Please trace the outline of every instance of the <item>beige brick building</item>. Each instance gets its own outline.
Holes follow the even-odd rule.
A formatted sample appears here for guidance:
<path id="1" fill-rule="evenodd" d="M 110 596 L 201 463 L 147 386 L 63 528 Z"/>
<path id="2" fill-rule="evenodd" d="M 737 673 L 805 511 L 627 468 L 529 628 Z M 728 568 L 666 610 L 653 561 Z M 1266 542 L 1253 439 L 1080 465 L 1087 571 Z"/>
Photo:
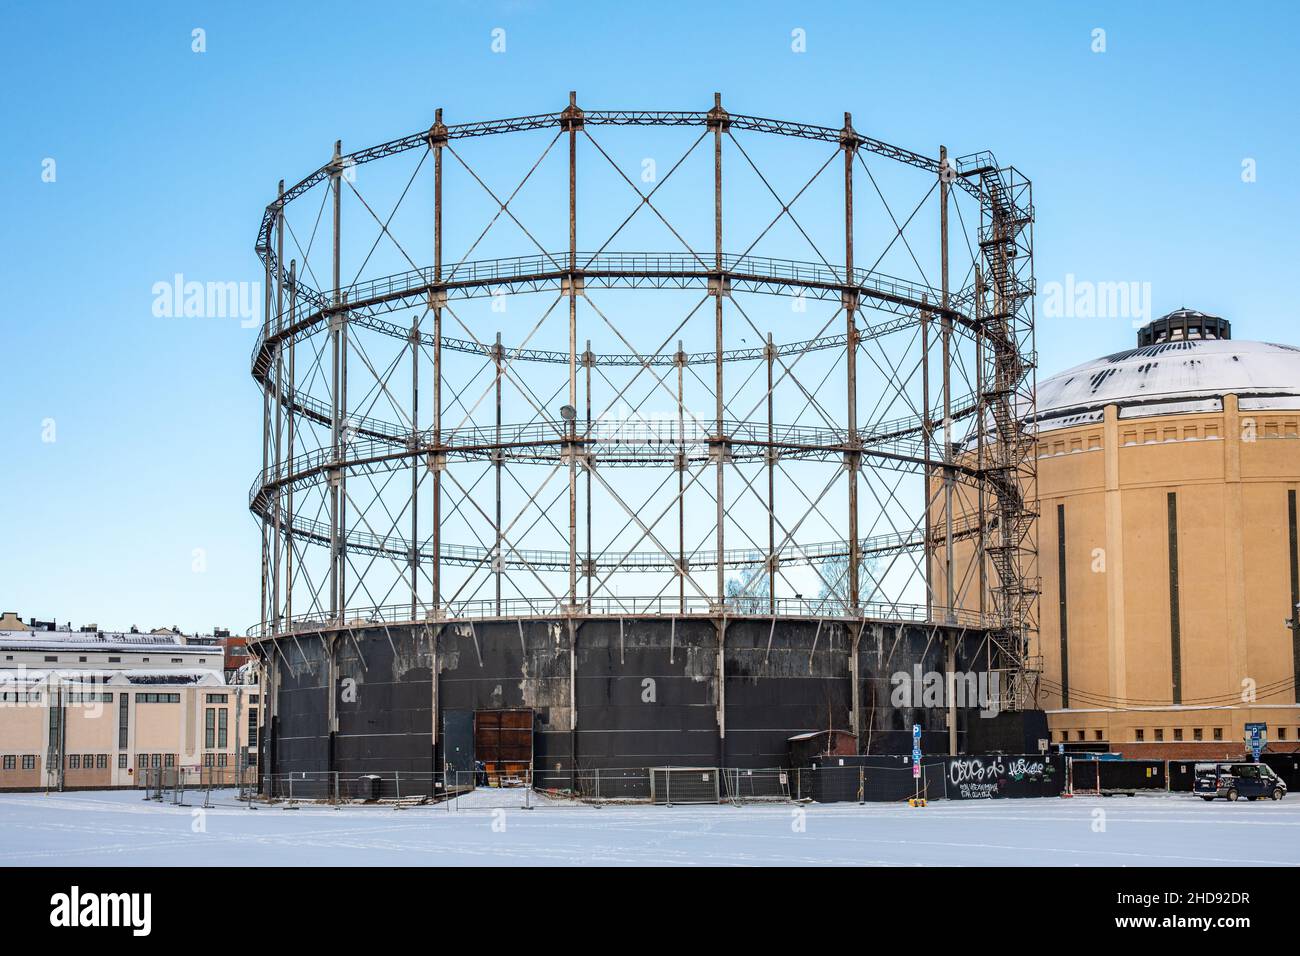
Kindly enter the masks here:
<path id="1" fill-rule="evenodd" d="M 1039 566 L 1042 579 L 1040 647 L 1044 667 L 1043 698 L 1055 742 L 1105 742 L 1131 756 L 1228 756 L 1242 753 L 1246 722 L 1266 722 L 1271 749 L 1295 749 L 1300 727 L 1296 677 L 1300 672 L 1300 644 L 1293 626 L 1297 593 L 1297 490 L 1300 486 L 1300 348 L 1231 339 L 1227 321 L 1183 310 L 1143 328 L 1139 347 L 1068 370 L 1039 383 L 1038 395 Z"/>
<path id="2" fill-rule="evenodd" d="M 1142 328 L 1136 348 L 1090 361 L 1040 381 L 1037 392 L 1038 572 L 1041 578 L 1036 654 L 1041 660 L 1038 705 L 1047 711 L 1053 748 L 1116 750 L 1132 757 L 1184 758 L 1240 756 L 1247 722 L 1267 723 L 1269 750 L 1294 751 L 1300 738 L 1300 633 L 1294 626 L 1300 593 L 1297 544 L 1297 492 L 1300 487 L 1300 347 L 1233 340 L 1227 320 L 1181 309 Z M 973 580 L 971 548 L 956 544 L 954 579 Z M 966 585 L 962 600 L 973 607 L 978 595 Z M 942 558 L 935 578 L 943 584 Z"/>
<path id="3" fill-rule="evenodd" d="M 258 687 L 252 683 L 227 683 L 223 669 L 225 649 L 216 639 L 161 630 L 149 634 L 104 632 L 92 627 L 74 630 L 21 622 L 13 612 L 0 616 L 0 789 L 136 786 L 144 769 L 184 768 L 196 780 L 206 770 L 208 776 L 233 780 L 237 767 L 255 766 L 261 707 Z M 252 670 L 236 674 L 237 679 L 247 677 Z"/>

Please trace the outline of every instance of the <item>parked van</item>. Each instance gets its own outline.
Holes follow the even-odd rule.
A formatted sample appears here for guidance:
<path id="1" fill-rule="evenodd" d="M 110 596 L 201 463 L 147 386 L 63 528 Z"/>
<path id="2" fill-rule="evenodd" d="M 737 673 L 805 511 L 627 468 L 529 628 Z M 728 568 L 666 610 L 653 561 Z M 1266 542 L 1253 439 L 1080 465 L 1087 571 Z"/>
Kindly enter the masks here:
<path id="1" fill-rule="evenodd" d="M 1196 779 L 1192 791 L 1208 802 L 1218 797 L 1223 797 L 1232 802 L 1242 796 L 1251 801 L 1264 797 L 1279 801 L 1287 793 L 1287 786 L 1268 765 L 1260 763 L 1199 763 L 1195 765 Z"/>

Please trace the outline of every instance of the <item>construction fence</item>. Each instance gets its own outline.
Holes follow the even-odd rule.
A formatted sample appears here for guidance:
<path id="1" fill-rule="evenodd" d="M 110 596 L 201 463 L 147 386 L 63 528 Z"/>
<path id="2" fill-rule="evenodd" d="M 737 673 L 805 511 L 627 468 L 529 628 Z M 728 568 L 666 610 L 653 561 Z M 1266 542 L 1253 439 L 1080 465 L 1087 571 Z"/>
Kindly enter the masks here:
<path id="1" fill-rule="evenodd" d="M 676 805 L 729 803 L 736 806 L 793 802 L 901 802 L 916 798 L 931 800 L 1056 797 L 1065 793 L 1106 795 L 1189 791 L 1195 761 L 1111 760 L 1050 754 L 1001 755 L 925 756 L 916 769 L 907 755 L 868 755 L 820 758 L 810 766 L 795 768 L 650 767 L 491 771 L 387 771 L 370 773 L 302 772 L 257 775 L 256 768 L 154 768 L 142 771 L 138 782 L 147 799 L 180 804 L 190 799 L 211 803 L 216 790 L 238 800 L 290 804 L 308 803 L 406 806 L 435 804 L 448 810 L 538 809 L 576 805 Z M 1300 760 L 1284 754 L 1284 766 L 1274 768 L 1285 778 L 1300 773 Z"/>

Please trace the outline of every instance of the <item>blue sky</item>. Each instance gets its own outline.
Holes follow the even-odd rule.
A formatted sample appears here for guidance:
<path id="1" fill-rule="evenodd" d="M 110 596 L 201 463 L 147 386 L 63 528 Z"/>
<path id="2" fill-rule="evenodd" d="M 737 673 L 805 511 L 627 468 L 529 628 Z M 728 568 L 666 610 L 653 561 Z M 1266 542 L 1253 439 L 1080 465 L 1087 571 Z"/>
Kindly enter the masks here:
<path id="1" fill-rule="evenodd" d="M 991 150 L 1034 181 L 1037 281 L 1149 281 L 1154 315 L 1184 305 L 1230 317 L 1237 337 L 1299 342 L 1293 295 L 1300 196 L 1286 169 L 1300 151 L 1294 100 L 1299 7 L 1293 4 L 1102 3 L 958 4 L 360 4 L 241 3 L 7 3 L 1 44 L 4 221 L 0 242 L 6 292 L 0 335 L 5 372 L 0 426 L 8 451 L 1 492 L 0 610 L 111 627 L 243 628 L 258 615 L 259 544 L 245 496 L 260 459 L 260 398 L 246 368 L 254 334 L 234 320 L 154 317 L 152 285 L 175 275 L 223 281 L 261 278 L 252 246 L 260 214 L 280 177 L 293 181 L 325 162 L 334 138 L 356 148 L 427 127 L 439 105 L 451 122 L 557 110 L 573 88 L 587 108 L 705 109 L 717 89 L 733 111 L 838 126 L 846 109 L 862 133 L 923 152 Z M 1040 376 L 1132 343 L 1129 319 L 1039 319 Z M 491 52 L 491 30 L 506 29 L 506 53 Z M 192 29 L 206 30 L 207 52 L 191 52 Z M 807 52 L 790 51 L 795 28 L 806 30 Z M 1241 180 L 1245 159 L 1255 160 L 1256 182 Z M 1096 28 L 1105 29 L 1106 51 L 1091 50 Z M 55 182 L 41 179 L 45 159 L 55 159 Z"/>

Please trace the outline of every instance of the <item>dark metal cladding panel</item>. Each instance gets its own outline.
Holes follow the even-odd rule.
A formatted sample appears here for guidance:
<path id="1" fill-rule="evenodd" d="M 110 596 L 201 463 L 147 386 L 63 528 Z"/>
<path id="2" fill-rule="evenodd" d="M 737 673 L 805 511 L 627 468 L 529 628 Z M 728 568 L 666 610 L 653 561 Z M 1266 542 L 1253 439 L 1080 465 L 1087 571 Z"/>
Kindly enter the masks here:
<path id="1" fill-rule="evenodd" d="M 949 746 L 944 708 L 917 706 L 915 695 L 903 695 L 904 704 L 897 703 L 901 686 L 916 687 L 915 676 L 946 672 L 945 628 L 930 625 L 906 623 L 867 623 L 859 644 L 859 665 L 861 713 L 859 744 L 864 754 L 903 754 L 911 752 L 913 723 L 922 726 L 922 753 L 947 753 Z M 974 669 L 968 661 L 984 635 L 957 629 L 961 636 L 956 661 L 958 671 Z M 969 709 L 958 708 L 958 745 L 964 748 L 965 726 L 971 718 Z M 901 678 L 905 675 L 913 679 L 911 685 L 903 685 Z"/>
<path id="2" fill-rule="evenodd" d="M 584 621 L 577 633 L 578 766 L 583 769 L 683 765 L 716 766 L 718 749 L 716 709 L 717 632 L 709 620 L 627 619 Z"/>
<path id="3" fill-rule="evenodd" d="M 566 782 L 572 767 L 572 736 L 570 722 L 569 641 L 568 625 L 565 621 L 537 620 L 524 622 L 500 621 L 447 625 L 442 632 L 438 646 L 439 700 L 441 711 L 532 710 L 535 715 L 533 750 L 534 770 L 562 773 Z"/>
<path id="4" fill-rule="evenodd" d="M 474 715 L 472 711 L 462 710 L 444 710 L 442 716 L 442 741 L 444 758 L 447 769 L 461 772 L 475 770 L 474 735 Z"/>
<path id="5" fill-rule="evenodd" d="M 781 618 L 773 628 L 771 621 L 743 619 L 729 622 L 726 631 L 726 731 L 724 765 L 742 768 L 776 767 L 788 764 L 789 736 L 807 731 L 851 728 L 850 642 L 843 624 Z"/>
<path id="6" fill-rule="evenodd" d="M 604 618 L 578 621 L 572 650 L 578 680 L 570 682 L 571 630 L 564 620 L 505 621 L 371 629 L 337 635 L 338 707 L 335 767 L 341 774 L 434 770 L 431 665 L 432 635 L 437 634 L 438 701 L 442 731 L 440 757 L 465 770 L 473 766 L 473 714 L 488 711 L 532 712 L 533 766 L 539 786 L 571 787 L 576 770 L 684 766 L 778 767 L 788 765 L 788 737 L 805 731 L 852 729 L 851 626 L 800 619 L 729 619 L 725 643 L 725 742 L 718 729 L 718 625 L 710 619 Z M 925 754 L 945 753 L 948 746 L 944 708 L 893 700 L 896 675 L 944 671 L 946 630 L 920 624 L 868 624 L 858 644 L 860 690 L 859 743 L 865 753 L 910 753 L 912 723 L 922 724 Z M 320 636 L 301 635 L 277 642 L 290 665 L 282 664 L 275 772 L 329 770 L 327 666 Z M 963 632 L 956 665 L 961 670 L 980 642 L 981 634 Z M 974 711 L 958 709 L 959 741 L 963 741 Z M 464 730 L 456 755 L 446 749 L 454 728 Z"/>
<path id="7" fill-rule="evenodd" d="M 304 636 L 296 640 L 280 641 L 279 650 L 282 655 L 278 667 L 279 674 L 276 764 L 274 772 L 279 773 L 324 771 L 328 769 L 329 737 L 325 718 L 328 700 L 326 656 L 322 638 L 318 636 Z"/>
<path id="8" fill-rule="evenodd" d="M 335 767 L 342 775 L 396 771 L 432 772 L 432 696 L 430 682 L 430 652 L 432 633 L 420 628 L 380 628 L 341 635 L 337 647 L 337 698 L 338 728 L 335 744 Z"/>

